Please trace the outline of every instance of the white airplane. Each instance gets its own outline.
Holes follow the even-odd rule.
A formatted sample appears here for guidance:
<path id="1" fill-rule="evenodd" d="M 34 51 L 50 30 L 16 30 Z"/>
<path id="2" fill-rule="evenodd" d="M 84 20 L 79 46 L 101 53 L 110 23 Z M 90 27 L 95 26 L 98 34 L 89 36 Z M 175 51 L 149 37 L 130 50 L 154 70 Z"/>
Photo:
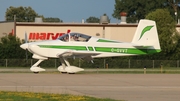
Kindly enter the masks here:
<path id="1" fill-rule="evenodd" d="M 58 68 L 59 72 L 74 73 L 81 71 L 85 70 L 84 69 L 79 67 L 73 66 L 71 66 L 67 60 L 67 58 L 81 58 L 87 60 L 92 61 L 93 58 L 112 57 L 123 56 L 138 55 L 151 54 L 156 53 L 161 51 L 156 25 L 155 21 L 142 19 L 139 23 L 133 39 L 131 43 L 123 42 L 101 38 L 94 37 L 86 35 L 79 33 L 68 33 L 63 35 L 56 40 L 37 42 L 23 43 L 20 47 L 26 50 L 26 49 L 33 54 L 32 58 L 39 59 L 30 69 L 32 72 L 37 73 L 41 71 L 45 71 L 45 69 L 44 69 L 39 66 L 38 65 L 43 61 L 48 59 L 49 58 L 59 58 L 62 65 L 61 64 Z"/>

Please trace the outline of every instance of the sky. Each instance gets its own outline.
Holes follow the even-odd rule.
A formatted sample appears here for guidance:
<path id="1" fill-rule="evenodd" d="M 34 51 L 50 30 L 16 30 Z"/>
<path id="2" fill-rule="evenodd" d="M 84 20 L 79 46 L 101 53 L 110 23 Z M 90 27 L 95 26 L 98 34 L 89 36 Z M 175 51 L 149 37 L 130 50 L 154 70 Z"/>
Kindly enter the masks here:
<path id="1" fill-rule="evenodd" d="M 97 17 L 100 18 L 105 12 L 110 19 L 111 19 L 111 23 L 116 23 L 117 21 L 118 20 L 112 17 L 112 16 L 114 9 L 115 0 L 1 0 L 0 5 L 0 21 L 4 21 L 5 19 L 5 15 L 6 9 L 10 7 L 11 6 L 17 7 L 21 6 L 26 7 L 30 6 L 31 8 L 35 10 L 36 13 L 38 13 L 38 15 L 42 15 L 45 17 L 54 17 L 59 18 L 65 22 L 81 22 L 83 18 L 85 20 L 91 16 Z"/>

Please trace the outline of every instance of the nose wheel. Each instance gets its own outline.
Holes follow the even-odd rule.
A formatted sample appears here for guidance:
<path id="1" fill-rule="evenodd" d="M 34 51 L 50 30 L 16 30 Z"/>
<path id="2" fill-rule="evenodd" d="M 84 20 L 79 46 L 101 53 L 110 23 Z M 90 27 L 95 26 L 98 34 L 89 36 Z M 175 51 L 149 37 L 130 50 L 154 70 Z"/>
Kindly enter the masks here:
<path id="1" fill-rule="evenodd" d="M 37 74 L 41 71 L 45 71 L 46 70 L 38 66 L 42 61 L 45 61 L 43 60 L 38 60 L 30 69 L 33 73 Z"/>
<path id="2" fill-rule="evenodd" d="M 33 72 L 34 74 L 38 74 L 40 72 Z"/>

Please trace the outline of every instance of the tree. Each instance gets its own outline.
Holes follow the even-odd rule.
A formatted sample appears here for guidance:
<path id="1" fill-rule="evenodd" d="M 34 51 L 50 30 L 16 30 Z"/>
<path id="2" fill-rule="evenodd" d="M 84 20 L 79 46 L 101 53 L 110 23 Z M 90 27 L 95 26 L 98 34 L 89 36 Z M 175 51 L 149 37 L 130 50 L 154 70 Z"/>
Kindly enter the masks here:
<path id="1" fill-rule="evenodd" d="M 165 0 L 154 0 L 152 3 L 152 0 L 136 0 L 132 2 L 132 0 L 115 0 L 115 3 L 114 8 L 115 6 L 114 13 L 111 15 L 115 18 L 120 19 L 120 13 L 122 12 L 126 12 L 127 14 L 127 22 L 136 22 L 136 20 L 144 19 L 145 18 L 145 14 L 146 15 L 152 11 L 153 11 L 159 8 L 164 8 L 168 5 L 165 5 L 165 2 L 168 2 Z"/>
<path id="2" fill-rule="evenodd" d="M 45 18 L 44 17 L 43 22 L 64 22 L 58 18 L 47 17 L 49 18 Z"/>
<path id="3" fill-rule="evenodd" d="M 179 13 L 178 8 L 179 8 L 179 4 L 180 0 L 168 0 L 168 3 L 173 9 L 172 13 L 174 10 L 174 14 L 172 15 L 176 15 L 175 16 L 176 22 L 178 18 L 178 14 L 179 16 L 180 14 L 177 13 Z"/>
<path id="4" fill-rule="evenodd" d="M 92 16 L 91 16 L 85 20 L 87 21 L 85 22 L 90 23 L 99 23 L 100 21 L 100 19 L 96 17 Z"/>
<path id="5" fill-rule="evenodd" d="M 25 52 L 24 50 L 20 48 L 21 43 L 22 44 L 19 38 L 15 37 L 17 36 L 7 35 L 9 36 L 5 36 L 1 38 L 0 43 L 0 58 L 3 59 L 11 59 L 15 58 L 17 59 L 22 58 L 20 59 L 25 58 Z"/>
<path id="6" fill-rule="evenodd" d="M 177 13 L 177 10 L 179 7 L 180 0 L 168 0 L 168 5 L 169 3 L 170 7 L 171 5 L 175 13 L 176 11 Z"/>
<path id="7" fill-rule="evenodd" d="M 17 7 L 9 6 L 11 7 L 7 8 L 6 13 L 6 21 L 14 21 L 14 15 L 16 15 L 16 21 L 21 22 L 34 22 L 36 16 L 37 18 L 38 14 L 30 7 L 25 7 L 19 6 L 21 7 Z"/>
<path id="8" fill-rule="evenodd" d="M 171 56 L 174 51 L 175 51 L 178 44 L 179 40 L 180 39 L 179 34 L 176 29 L 176 23 L 172 16 L 171 16 L 169 11 L 167 10 L 169 9 L 157 9 L 156 11 L 149 13 L 146 17 L 146 19 L 148 19 L 156 21 L 158 33 L 159 35 L 160 43 L 162 51 L 161 54 L 162 55 L 167 57 L 167 56 Z M 173 57 L 168 57 L 170 58 L 171 58 Z"/>

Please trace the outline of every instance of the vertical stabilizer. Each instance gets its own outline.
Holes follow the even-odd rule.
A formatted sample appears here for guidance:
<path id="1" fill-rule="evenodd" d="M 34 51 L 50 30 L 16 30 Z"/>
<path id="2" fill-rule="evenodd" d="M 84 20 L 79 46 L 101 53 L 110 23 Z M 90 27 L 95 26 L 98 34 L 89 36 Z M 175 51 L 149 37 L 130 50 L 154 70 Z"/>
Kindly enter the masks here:
<path id="1" fill-rule="evenodd" d="M 132 42 L 133 43 L 136 45 L 141 46 L 151 46 L 155 49 L 160 49 L 159 39 L 158 36 L 157 29 L 155 21 L 144 19 L 140 20 L 140 21 L 137 28 L 133 39 Z"/>

